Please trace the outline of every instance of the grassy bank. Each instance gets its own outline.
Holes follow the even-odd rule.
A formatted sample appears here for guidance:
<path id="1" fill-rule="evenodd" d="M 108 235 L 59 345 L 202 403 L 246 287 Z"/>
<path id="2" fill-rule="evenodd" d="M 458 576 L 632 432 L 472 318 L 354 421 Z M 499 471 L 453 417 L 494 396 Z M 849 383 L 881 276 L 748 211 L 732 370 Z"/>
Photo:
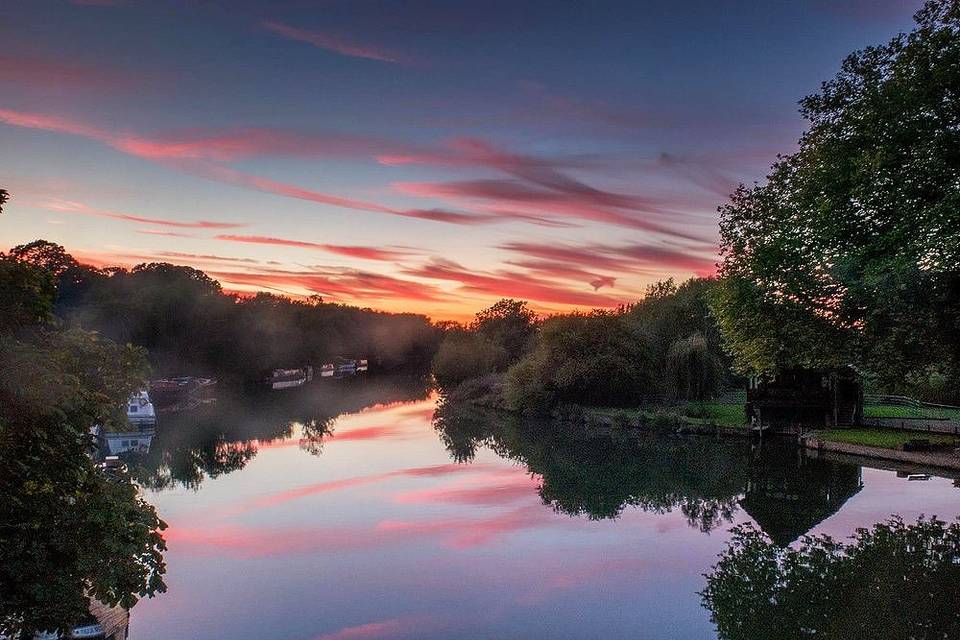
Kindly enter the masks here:
<path id="1" fill-rule="evenodd" d="M 912 440 L 920 439 L 927 440 L 934 444 L 960 446 L 960 439 L 955 436 L 944 434 L 886 429 L 835 429 L 815 432 L 816 437 L 821 440 L 888 449 L 902 449 L 903 445 Z"/>
<path id="2" fill-rule="evenodd" d="M 592 408 L 587 411 L 596 415 L 633 420 L 642 419 L 654 422 L 665 420 L 673 421 L 682 424 L 720 426 L 732 428 L 747 428 L 743 405 L 717 402 L 691 402 L 673 405 L 640 407 L 632 408 Z"/>
<path id="3" fill-rule="evenodd" d="M 960 420 L 960 410 L 938 408 L 883 404 L 885 405 L 865 405 L 864 410 L 865 417 L 872 418 L 879 418 L 883 417 L 896 418 L 943 419 Z"/>

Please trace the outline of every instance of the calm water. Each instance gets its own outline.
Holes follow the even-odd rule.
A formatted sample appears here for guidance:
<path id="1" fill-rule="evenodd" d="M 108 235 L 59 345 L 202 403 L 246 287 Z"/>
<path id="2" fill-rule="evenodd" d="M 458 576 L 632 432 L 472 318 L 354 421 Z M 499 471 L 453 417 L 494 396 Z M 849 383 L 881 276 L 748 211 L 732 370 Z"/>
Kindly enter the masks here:
<path id="1" fill-rule="evenodd" d="M 773 537 L 786 543 L 809 530 L 842 537 L 898 513 L 911 520 L 923 512 L 949 518 L 960 514 L 960 491 L 951 479 L 908 481 L 895 473 L 838 462 L 801 460 L 795 451 L 706 438 L 656 437 L 639 441 L 621 436 L 590 438 L 573 430 L 510 422 L 470 409 L 445 408 L 435 417 L 436 402 L 418 383 L 355 382 L 278 396 L 226 400 L 198 415 L 166 422 L 141 470 L 148 497 L 168 523 L 168 593 L 139 603 L 132 612 L 130 639 L 212 638 L 293 640 L 403 638 L 715 638 L 713 628 L 697 594 L 734 524 L 754 520 Z"/>

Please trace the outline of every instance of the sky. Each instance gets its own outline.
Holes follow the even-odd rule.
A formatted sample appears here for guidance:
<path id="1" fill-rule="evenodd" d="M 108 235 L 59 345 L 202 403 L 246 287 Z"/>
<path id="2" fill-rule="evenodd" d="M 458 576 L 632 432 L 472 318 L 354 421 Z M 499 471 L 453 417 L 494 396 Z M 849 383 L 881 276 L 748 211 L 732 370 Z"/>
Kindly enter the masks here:
<path id="1" fill-rule="evenodd" d="M 0 3 L 0 181 L 13 197 L 0 218 L 0 250 L 39 238 L 57 242 L 82 261 L 102 267 L 162 261 L 202 268 L 231 292 L 269 291 L 460 321 L 503 297 L 526 299 L 541 313 L 612 307 L 638 300 L 648 284 L 670 277 L 680 280 L 714 273 L 717 256 L 717 209 L 737 185 L 762 180 L 778 153 L 791 153 L 804 127 L 796 102 L 835 74 L 846 54 L 909 29 L 918 0 L 693 1 L 532 1 L 209 0 L 14 0 Z"/>

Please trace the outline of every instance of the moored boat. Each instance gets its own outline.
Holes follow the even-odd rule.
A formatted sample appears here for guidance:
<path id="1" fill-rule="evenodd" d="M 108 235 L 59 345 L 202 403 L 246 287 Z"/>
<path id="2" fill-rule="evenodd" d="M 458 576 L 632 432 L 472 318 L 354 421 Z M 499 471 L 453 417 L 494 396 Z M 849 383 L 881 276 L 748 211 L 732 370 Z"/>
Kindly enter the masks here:
<path id="1" fill-rule="evenodd" d="M 299 387 L 312 380 L 313 376 L 313 367 L 308 365 L 304 367 L 295 369 L 275 369 L 266 381 L 267 385 L 274 390 Z"/>
<path id="2" fill-rule="evenodd" d="M 184 376 L 161 379 L 151 382 L 150 389 L 151 398 L 160 411 L 174 412 L 193 409 L 203 403 L 212 400 L 217 383 L 217 379 L 191 376 Z"/>

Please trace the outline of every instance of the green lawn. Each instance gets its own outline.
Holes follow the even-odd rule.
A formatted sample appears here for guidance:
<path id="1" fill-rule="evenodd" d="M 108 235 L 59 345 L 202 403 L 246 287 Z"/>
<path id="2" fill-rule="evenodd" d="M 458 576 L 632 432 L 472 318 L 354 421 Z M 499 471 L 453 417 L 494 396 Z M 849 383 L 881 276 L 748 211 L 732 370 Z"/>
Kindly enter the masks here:
<path id="1" fill-rule="evenodd" d="M 681 409 L 685 415 L 686 419 L 703 423 L 731 427 L 741 427 L 746 426 L 745 409 L 743 404 L 728 404 L 713 402 L 702 402 L 700 403 L 691 403 Z"/>
<path id="2" fill-rule="evenodd" d="M 891 449 L 900 449 L 904 443 L 914 439 L 924 439 L 934 443 L 956 445 L 960 445 L 960 438 L 945 434 L 941 434 L 883 429 L 836 429 L 816 432 L 816 437 L 822 440 Z"/>
<path id="3" fill-rule="evenodd" d="M 919 407 L 896 405 L 865 405 L 863 414 L 867 417 L 917 418 L 927 418 L 934 419 L 945 418 L 949 419 L 960 420 L 960 410 Z"/>

